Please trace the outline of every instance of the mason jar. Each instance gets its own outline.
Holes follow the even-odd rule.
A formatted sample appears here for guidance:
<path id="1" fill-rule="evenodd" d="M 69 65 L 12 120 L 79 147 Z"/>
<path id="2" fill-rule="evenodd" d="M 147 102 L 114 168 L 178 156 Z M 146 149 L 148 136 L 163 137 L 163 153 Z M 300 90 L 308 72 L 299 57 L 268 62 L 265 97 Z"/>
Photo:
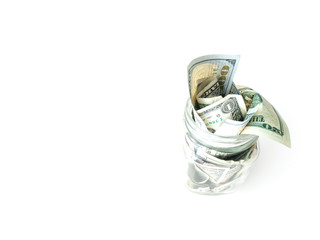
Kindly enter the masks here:
<path id="1" fill-rule="evenodd" d="M 197 121 L 195 111 L 190 99 L 188 99 L 184 113 L 184 123 L 185 127 L 184 136 L 184 151 L 188 166 L 187 177 L 187 186 L 191 191 L 202 194 L 207 194 L 212 195 L 232 192 L 244 181 L 248 174 L 250 168 L 257 158 L 259 153 L 258 136 L 254 135 L 219 136 L 208 131 Z"/>

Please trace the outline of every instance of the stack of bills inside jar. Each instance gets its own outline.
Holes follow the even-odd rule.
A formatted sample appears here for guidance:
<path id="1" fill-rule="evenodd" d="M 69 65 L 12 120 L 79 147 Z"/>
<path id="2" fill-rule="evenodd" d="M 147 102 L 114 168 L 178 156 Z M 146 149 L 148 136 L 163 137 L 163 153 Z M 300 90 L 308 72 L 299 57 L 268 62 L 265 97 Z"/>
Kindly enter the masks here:
<path id="1" fill-rule="evenodd" d="M 197 124 L 213 134 L 219 136 L 230 136 L 248 134 L 266 137 L 290 147 L 290 137 L 288 127 L 280 115 L 272 105 L 260 94 L 254 90 L 248 87 L 236 85 L 233 80 L 239 61 L 239 56 L 235 55 L 208 55 L 196 59 L 191 62 L 188 67 L 188 80 L 190 97 L 193 107 L 193 114 L 194 120 Z"/>

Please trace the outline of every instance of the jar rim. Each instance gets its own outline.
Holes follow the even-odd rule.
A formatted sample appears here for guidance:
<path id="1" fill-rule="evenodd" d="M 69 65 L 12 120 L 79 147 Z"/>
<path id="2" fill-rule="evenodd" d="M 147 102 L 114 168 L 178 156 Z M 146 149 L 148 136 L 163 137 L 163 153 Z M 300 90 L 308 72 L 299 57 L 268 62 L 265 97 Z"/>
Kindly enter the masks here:
<path id="1" fill-rule="evenodd" d="M 243 151 L 247 149 L 256 143 L 258 139 L 258 136 L 249 134 L 244 134 L 232 136 L 222 136 L 213 134 L 210 132 L 201 128 L 202 127 L 198 126 L 192 117 L 192 112 L 195 111 L 194 107 L 191 102 L 191 98 L 188 98 L 185 109 L 184 114 L 184 120 L 187 131 L 188 131 L 193 139 L 202 145 L 206 147 L 214 149 L 218 151 L 225 152 L 239 152 Z"/>

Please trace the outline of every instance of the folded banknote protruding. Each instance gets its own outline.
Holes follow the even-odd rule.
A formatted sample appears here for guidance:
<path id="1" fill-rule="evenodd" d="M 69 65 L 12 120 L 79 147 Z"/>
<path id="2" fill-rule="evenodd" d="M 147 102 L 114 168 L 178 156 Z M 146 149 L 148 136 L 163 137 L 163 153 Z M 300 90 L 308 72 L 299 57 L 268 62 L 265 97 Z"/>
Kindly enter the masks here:
<path id="1" fill-rule="evenodd" d="M 193 116 L 197 125 L 207 129 L 210 133 L 220 136 L 231 136 L 247 134 L 266 137 L 290 147 L 291 145 L 289 130 L 284 120 L 276 110 L 267 100 L 254 90 L 250 88 L 242 86 L 236 86 L 233 82 L 233 78 L 237 68 L 239 60 L 239 56 L 235 55 L 208 55 L 196 59 L 191 62 L 188 67 L 188 77 L 190 97 L 192 103 L 194 107 Z"/>
<path id="2" fill-rule="evenodd" d="M 189 86 L 190 96 L 192 103 L 197 109 L 196 104 L 196 99 L 198 92 L 208 85 L 208 83 L 213 83 L 215 88 L 217 82 L 220 88 L 220 93 L 224 96 L 231 91 L 233 80 L 238 64 L 240 57 L 239 55 L 207 55 L 195 59 L 189 64 L 188 69 L 188 82 Z"/>

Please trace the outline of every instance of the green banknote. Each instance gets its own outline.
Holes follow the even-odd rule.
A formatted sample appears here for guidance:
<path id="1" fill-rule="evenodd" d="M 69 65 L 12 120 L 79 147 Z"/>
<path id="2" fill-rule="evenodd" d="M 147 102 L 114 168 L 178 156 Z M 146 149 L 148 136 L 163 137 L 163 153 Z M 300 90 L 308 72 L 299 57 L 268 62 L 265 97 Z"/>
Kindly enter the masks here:
<path id="1" fill-rule="evenodd" d="M 263 97 L 251 88 L 240 86 L 238 86 L 238 90 L 243 97 L 247 106 L 251 105 L 251 108 L 257 107 L 256 111 L 250 119 L 250 120 L 240 134 L 252 134 L 265 137 L 272 139 L 289 147 L 291 147 L 290 134 L 287 126 L 284 120 L 273 106 Z"/>
<path id="2" fill-rule="evenodd" d="M 197 108 L 196 102 L 196 98 L 204 98 L 217 96 L 221 95 L 224 96 L 228 94 L 232 88 L 233 78 L 235 74 L 238 64 L 240 57 L 237 55 L 209 55 L 201 57 L 195 59 L 189 64 L 188 69 L 188 80 L 190 96 L 193 105 Z M 217 86 L 220 88 L 218 92 Z"/>

